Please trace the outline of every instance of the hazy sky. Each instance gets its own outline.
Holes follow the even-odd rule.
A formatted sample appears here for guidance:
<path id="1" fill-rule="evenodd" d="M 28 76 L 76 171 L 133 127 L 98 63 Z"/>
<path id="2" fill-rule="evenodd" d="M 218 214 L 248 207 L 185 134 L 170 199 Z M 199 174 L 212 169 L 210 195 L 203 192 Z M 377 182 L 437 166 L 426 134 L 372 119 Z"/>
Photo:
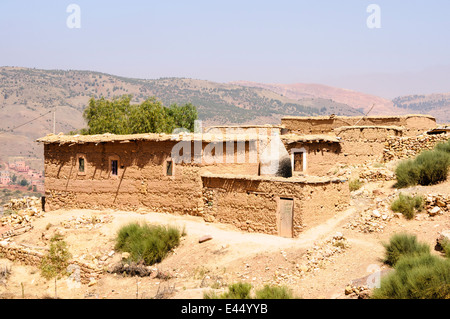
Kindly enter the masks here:
<path id="1" fill-rule="evenodd" d="M 138 78 L 187 77 L 223 82 L 243 80 L 271 83 L 321 83 L 391 97 L 404 94 L 442 92 L 450 92 L 450 0 L 408 1 L 392 0 L 386 1 L 342 0 L 286 1 L 249 1 L 243 0 L 209 1 L 144 1 L 54 0 L 38 1 L 0 0 L 0 65 L 32 67 L 48 69 L 82 69 Z M 376 4 L 380 10 L 379 20 L 381 28 L 368 28 L 367 20 L 375 11 L 367 12 L 369 4 Z M 80 7 L 79 20 L 73 20 L 72 12 L 65 11 L 71 3 Z M 70 16 L 72 22 L 80 22 L 80 28 L 69 28 L 67 21 Z"/>

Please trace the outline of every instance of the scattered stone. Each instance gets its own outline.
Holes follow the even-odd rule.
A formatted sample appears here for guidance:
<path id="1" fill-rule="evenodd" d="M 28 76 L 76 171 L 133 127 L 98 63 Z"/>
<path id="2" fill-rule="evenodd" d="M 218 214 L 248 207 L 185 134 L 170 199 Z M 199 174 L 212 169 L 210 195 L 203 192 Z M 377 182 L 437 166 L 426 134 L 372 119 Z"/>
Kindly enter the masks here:
<path id="1" fill-rule="evenodd" d="M 210 235 L 206 235 L 199 238 L 199 243 L 201 243 L 211 240 L 213 237 Z"/>
<path id="2" fill-rule="evenodd" d="M 436 207 L 431 208 L 433 209 L 428 210 L 428 214 L 431 216 L 435 216 L 441 213 L 441 209 L 440 208 L 436 206 Z"/>

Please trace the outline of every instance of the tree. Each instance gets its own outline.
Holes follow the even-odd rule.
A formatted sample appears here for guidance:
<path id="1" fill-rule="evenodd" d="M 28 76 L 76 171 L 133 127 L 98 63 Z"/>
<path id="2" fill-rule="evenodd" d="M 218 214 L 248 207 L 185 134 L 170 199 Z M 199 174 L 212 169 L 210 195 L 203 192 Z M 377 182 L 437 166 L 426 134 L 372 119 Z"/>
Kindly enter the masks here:
<path id="1" fill-rule="evenodd" d="M 93 134 L 101 134 L 105 133 L 120 134 L 155 133 L 171 133 L 176 128 L 184 128 L 190 131 L 194 131 L 194 122 L 197 118 L 198 114 L 195 106 L 190 103 L 180 106 L 173 104 L 166 108 L 156 97 L 150 97 L 140 104 L 130 104 L 132 97 L 131 95 L 123 95 L 122 97 L 113 99 L 109 101 L 103 98 L 97 99 L 91 98 L 88 105 L 83 114 L 88 124 L 88 128 L 70 133 Z"/>
<path id="2" fill-rule="evenodd" d="M 23 186 L 28 186 L 29 183 L 28 182 L 26 179 L 22 179 L 20 182 L 20 185 Z"/>

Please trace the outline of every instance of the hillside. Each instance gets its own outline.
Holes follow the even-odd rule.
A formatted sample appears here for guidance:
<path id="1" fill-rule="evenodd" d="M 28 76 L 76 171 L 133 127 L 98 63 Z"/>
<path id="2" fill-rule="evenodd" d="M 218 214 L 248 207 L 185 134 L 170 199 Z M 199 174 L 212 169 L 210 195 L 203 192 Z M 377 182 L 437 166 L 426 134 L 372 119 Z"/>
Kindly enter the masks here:
<path id="1" fill-rule="evenodd" d="M 291 84 L 273 84 L 259 83 L 243 81 L 233 83 L 240 85 L 250 87 L 258 87 L 267 89 L 278 93 L 286 97 L 300 101 L 313 98 L 318 99 L 330 99 L 338 103 L 345 104 L 361 112 L 366 113 L 375 103 L 375 106 L 371 112 L 370 115 L 404 114 L 405 110 L 396 108 L 392 101 L 376 96 L 346 89 L 332 87 L 319 84 L 305 84 L 301 83 Z"/>
<path id="2" fill-rule="evenodd" d="M 150 80 L 127 78 L 90 71 L 58 70 L 45 70 L 11 67 L 1 67 L 0 72 L 0 116 L 2 120 L 0 127 L 0 142 L 2 146 L 2 157 L 13 156 L 21 156 L 42 158 L 41 149 L 33 141 L 37 138 L 53 131 L 53 109 L 56 117 L 55 132 L 66 132 L 86 126 L 81 115 L 91 96 L 111 98 L 125 94 L 133 94 L 135 103 L 155 95 L 166 105 L 190 102 L 197 106 L 200 119 L 204 121 L 204 125 L 251 123 L 259 124 L 266 123 L 278 124 L 282 115 L 313 115 L 326 114 L 357 115 L 361 113 L 346 105 L 332 101 L 313 98 L 300 102 L 263 88 L 254 88 L 199 80 L 179 78 L 166 78 Z M 30 124 L 16 127 L 41 116 Z"/>
<path id="3" fill-rule="evenodd" d="M 426 113 L 435 116 L 439 123 L 450 123 L 450 93 L 444 93 L 442 94 L 416 95 L 403 96 L 393 99 L 393 102 L 396 107 L 404 109 L 410 112 L 419 113 Z"/>

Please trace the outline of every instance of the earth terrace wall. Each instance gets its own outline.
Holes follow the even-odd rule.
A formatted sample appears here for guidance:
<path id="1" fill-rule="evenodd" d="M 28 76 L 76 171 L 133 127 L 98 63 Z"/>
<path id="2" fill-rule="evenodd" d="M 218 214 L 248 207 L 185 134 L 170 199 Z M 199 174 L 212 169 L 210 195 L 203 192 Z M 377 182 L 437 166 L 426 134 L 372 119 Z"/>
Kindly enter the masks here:
<path id="1" fill-rule="evenodd" d="M 246 163 L 204 163 L 186 163 L 174 164 L 174 176 L 166 176 L 166 161 L 171 158 L 171 151 L 177 141 L 132 141 L 125 143 L 115 142 L 58 144 L 54 143 L 48 143 L 44 145 L 45 167 L 46 210 L 83 208 L 92 209 L 112 208 L 126 210 L 133 210 L 144 207 L 157 212 L 162 212 L 197 215 L 202 215 L 202 182 L 200 177 L 202 173 L 223 173 L 258 174 L 258 163 L 249 163 L 250 144 L 246 144 Z M 111 176 L 108 158 L 116 158 L 120 161 L 117 176 Z M 80 154 L 85 157 L 85 174 L 78 173 L 77 158 Z M 238 148 L 234 146 L 234 157 L 238 155 Z M 200 143 L 203 149 L 208 143 Z M 196 146 L 191 142 L 191 150 Z"/>
<path id="2" fill-rule="evenodd" d="M 327 117 L 323 116 L 313 117 L 304 117 L 288 116 L 281 119 L 281 123 L 290 133 L 301 134 L 333 134 L 333 130 L 343 126 L 395 126 L 404 127 L 404 136 L 413 136 L 424 132 L 437 126 L 435 118 L 427 115 L 406 115 L 402 116 L 381 116 L 353 117 L 339 116 Z"/>
<path id="3" fill-rule="evenodd" d="M 279 231 L 277 212 L 278 201 L 280 197 L 289 197 L 294 199 L 293 232 L 294 238 L 306 229 L 320 224 L 332 217 L 339 211 L 347 207 L 350 197 L 348 184 L 346 180 L 326 178 L 284 178 L 249 176 L 202 175 L 203 187 L 204 213 L 207 220 L 231 224 L 244 231 L 255 232 L 278 235 Z"/>
<path id="4" fill-rule="evenodd" d="M 5 241 L 0 241 L 0 256 L 9 260 L 36 267 L 40 267 L 42 260 L 45 256 L 44 253 L 9 242 Z M 75 281 L 79 280 L 83 284 L 87 284 L 93 279 L 99 279 L 103 272 L 103 270 L 93 265 L 91 265 L 75 260 L 68 260 L 69 267 L 68 272 L 72 272 L 72 277 Z"/>

